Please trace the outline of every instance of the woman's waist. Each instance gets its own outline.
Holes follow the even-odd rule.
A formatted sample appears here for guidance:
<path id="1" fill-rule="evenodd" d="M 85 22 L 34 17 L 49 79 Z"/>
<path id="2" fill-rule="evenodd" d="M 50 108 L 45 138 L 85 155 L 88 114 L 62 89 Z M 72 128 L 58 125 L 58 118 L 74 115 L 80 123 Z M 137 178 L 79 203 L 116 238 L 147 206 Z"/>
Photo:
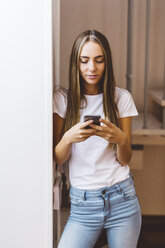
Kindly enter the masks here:
<path id="1" fill-rule="evenodd" d="M 71 170 L 69 174 L 70 183 L 74 188 L 90 190 L 97 190 L 101 188 L 108 187 L 110 187 L 119 182 L 123 181 L 129 177 L 129 175 L 130 171 L 129 166 L 124 166 L 122 169 L 122 167 L 115 170 L 116 171 L 112 170 L 96 171 L 95 172 L 91 174 L 86 172 L 86 174 L 80 173 L 76 174 L 75 171 L 73 174 Z"/>
<path id="2" fill-rule="evenodd" d="M 122 192 L 125 188 L 132 184 L 133 184 L 133 179 L 131 174 L 129 174 L 127 178 L 121 181 L 117 182 L 110 186 L 104 186 L 99 188 L 91 189 L 84 189 L 78 188 L 74 186 L 71 184 L 70 190 L 70 194 L 76 196 L 84 196 L 84 195 L 89 198 L 96 198 L 101 196 L 102 195 L 110 194 L 114 192 L 114 191 L 118 191 Z"/>

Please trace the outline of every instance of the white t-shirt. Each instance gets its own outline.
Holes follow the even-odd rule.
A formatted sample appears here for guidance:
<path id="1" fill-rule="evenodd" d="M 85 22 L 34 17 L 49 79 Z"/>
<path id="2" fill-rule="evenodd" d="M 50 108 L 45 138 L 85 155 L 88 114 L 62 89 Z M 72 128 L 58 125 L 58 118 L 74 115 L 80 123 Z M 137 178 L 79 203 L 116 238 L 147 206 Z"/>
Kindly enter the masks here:
<path id="1" fill-rule="evenodd" d="M 82 142 L 77 143 L 73 143 L 69 160 L 69 176 L 71 185 L 76 188 L 83 189 L 98 189 L 103 187 L 110 186 L 114 184 L 124 180 L 129 177 L 130 170 L 128 165 L 122 166 L 117 160 L 116 155 L 116 151 L 113 149 L 108 147 L 109 143 L 107 140 L 98 136 L 93 136 Z M 127 90 L 116 87 L 115 98 L 119 113 L 119 118 L 138 115 L 133 99 L 131 95 Z M 101 115 L 102 118 L 104 118 L 103 106 L 102 102 L 103 94 L 99 94 L 97 95 L 85 95 L 87 101 L 87 105 L 83 108 L 80 109 L 80 121 L 84 122 L 83 121 L 84 115 Z M 54 113 L 57 113 L 60 117 L 65 118 L 66 109 L 67 103 L 67 98 L 65 94 L 62 90 L 57 90 L 54 95 Z M 82 107 L 84 104 L 82 101 Z"/>

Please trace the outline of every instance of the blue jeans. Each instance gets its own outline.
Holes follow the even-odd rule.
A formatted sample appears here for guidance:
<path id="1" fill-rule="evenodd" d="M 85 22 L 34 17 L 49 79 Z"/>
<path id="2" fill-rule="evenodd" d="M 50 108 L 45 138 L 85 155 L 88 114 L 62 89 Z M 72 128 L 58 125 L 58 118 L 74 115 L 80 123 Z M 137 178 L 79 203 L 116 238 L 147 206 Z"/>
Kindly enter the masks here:
<path id="1" fill-rule="evenodd" d="M 141 215 L 139 203 L 136 194 L 132 178 L 131 176 L 125 180 L 110 187 L 102 188 L 98 190 L 84 190 L 78 189 L 71 187 L 70 192 L 71 206 L 70 215 L 59 243 L 58 248 L 93 248 L 103 229 L 106 229 L 108 244 L 110 248 L 136 248 L 141 226 Z"/>

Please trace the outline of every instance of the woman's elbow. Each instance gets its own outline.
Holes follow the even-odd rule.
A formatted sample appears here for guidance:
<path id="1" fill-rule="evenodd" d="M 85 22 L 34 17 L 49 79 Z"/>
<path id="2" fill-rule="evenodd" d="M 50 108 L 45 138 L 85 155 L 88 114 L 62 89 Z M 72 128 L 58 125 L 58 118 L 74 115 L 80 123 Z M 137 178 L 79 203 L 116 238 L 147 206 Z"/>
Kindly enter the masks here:
<path id="1" fill-rule="evenodd" d="M 65 161 L 63 161 L 63 160 L 59 158 L 54 154 L 54 159 L 56 164 L 61 165 L 59 166 L 63 165 Z"/>
<path id="2" fill-rule="evenodd" d="M 122 166 L 125 166 L 130 164 L 131 159 L 132 155 L 132 151 L 131 151 L 128 157 L 124 159 L 120 159 L 119 161 Z"/>

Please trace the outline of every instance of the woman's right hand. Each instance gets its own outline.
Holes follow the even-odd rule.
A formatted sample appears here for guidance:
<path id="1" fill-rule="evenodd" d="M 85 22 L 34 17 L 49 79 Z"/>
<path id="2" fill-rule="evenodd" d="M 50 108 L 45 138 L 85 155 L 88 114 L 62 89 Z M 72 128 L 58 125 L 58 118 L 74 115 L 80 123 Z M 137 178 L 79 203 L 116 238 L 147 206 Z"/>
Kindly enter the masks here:
<path id="1" fill-rule="evenodd" d="M 63 137 L 66 141 L 68 143 L 73 144 L 71 143 L 76 143 L 84 141 L 93 135 L 95 135 L 96 131 L 96 130 L 92 128 L 90 129 L 86 129 L 87 126 L 93 123 L 93 120 L 91 120 L 84 122 L 80 122 L 75 125 L 72 127 L 67 131 L 65 133 Z"/>

